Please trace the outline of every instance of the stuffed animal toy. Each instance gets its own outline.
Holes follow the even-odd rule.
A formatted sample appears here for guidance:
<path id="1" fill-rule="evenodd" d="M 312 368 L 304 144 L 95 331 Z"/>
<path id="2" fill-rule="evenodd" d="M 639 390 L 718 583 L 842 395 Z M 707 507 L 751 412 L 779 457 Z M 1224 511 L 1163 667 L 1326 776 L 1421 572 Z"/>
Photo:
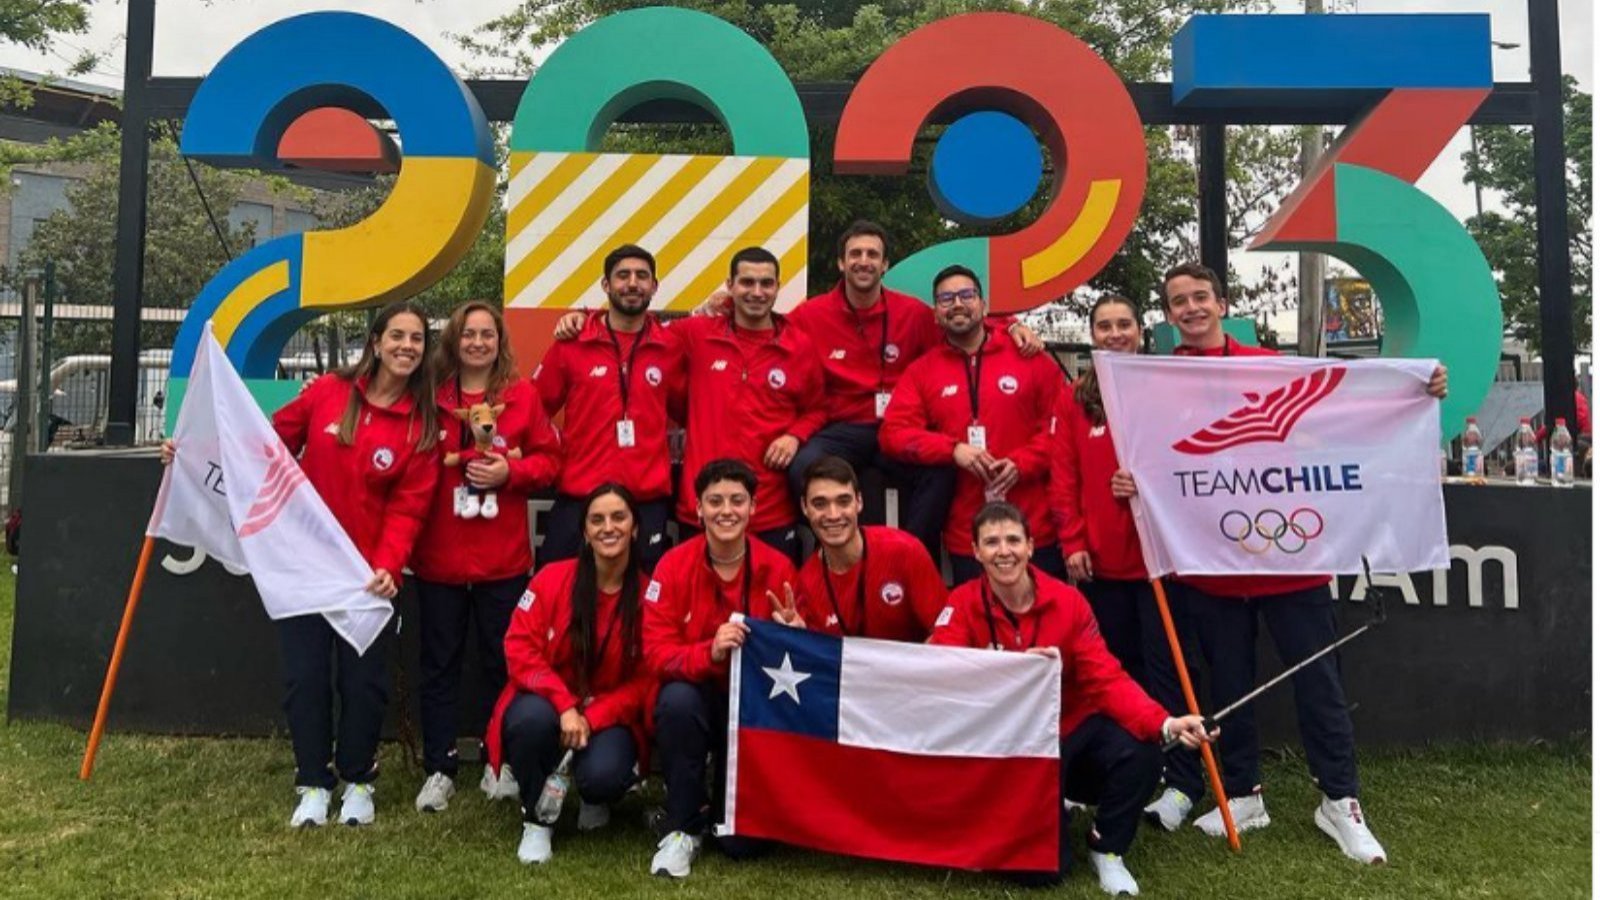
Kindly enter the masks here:
<path id="1" fill-rule="evenodd" d="M 466 408 L 458 408 L 451 412 L 468 427 L 474 443 L 474 447 L 444 454 L 444 465 L 452 468 L 494 453 L 509 459 L 519 459 L 523 456 L 520 448 L 507 449 L 505 438 L 498 433 L 496 425 L 498 417 L 504 410 L 504 404 L 478 403 Z M 478 488 L 465 482 L 465 490 L 456 507 L 456 515 L 468 519 L 480 517 L 493 520 L 498 514 L 497 494 L 494 490 Z"/>

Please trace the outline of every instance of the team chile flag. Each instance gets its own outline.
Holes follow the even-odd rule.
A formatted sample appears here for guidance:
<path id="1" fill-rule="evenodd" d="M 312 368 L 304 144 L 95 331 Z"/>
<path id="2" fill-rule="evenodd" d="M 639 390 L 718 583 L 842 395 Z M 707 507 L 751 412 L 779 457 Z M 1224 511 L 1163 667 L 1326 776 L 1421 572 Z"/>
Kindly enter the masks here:
<path id="1" fill-rule="evenodd" d="M 769 839 L 830 852 L 939 866 L 988 870 L 1052 871 L 1058 867 L 1060 661 L 1032 655 L 829 636 L 751 619 L 749 637 L 735 656 L 730 683 L 727 785 L 723 833 Z"/>

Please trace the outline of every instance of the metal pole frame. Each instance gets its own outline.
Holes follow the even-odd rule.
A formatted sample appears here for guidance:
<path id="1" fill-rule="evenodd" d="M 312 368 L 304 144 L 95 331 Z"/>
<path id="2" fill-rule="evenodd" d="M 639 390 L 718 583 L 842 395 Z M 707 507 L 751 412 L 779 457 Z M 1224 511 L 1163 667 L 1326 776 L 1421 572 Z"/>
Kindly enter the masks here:
<path id="1" fill-rule="evenodd" d="M 1563 416 L 1575 426 L 1570 260 L 1568 254 L 1557 0 L 1528 0 L 1533 81 L 1496 83 L 1489 97 L 1470 119 L 1468 125 L 1534 125 L 1541 316 L 1547 417 Z M 152 120 L 184 118 L 201 78 L 152 78 L 155 0 L 129 0 L 120 183 L 114 278 L 115 288 L 107 445 L 129 446 L 134 440 L 138 388 L 149 127 Z M 1226 155 L 1226 125 L 1347 125 L 1360 119 L 1375 101 L 1369 94 L 1332 94 L 1316 107 L 1266 105 L 1245 110 L 1181 109 L 1173 105 L 1170 83 L 1132 82 L 1126 84 L 1145 126 L 1200 126 L 1198 202 L 1202 261 L 1227 281 Z M 852 82 L 797 83 L 795 87 L 809 125 L 837 124 L 852 87 Z M 466 82 L 491 122 L 512 122 L 528 79 L 479 79 Z M 713 123 L 710 113 L 680 101 L 658 101 L 630 109 L 622 121 L 648 124 Z M 375 103 L 354 110 L 373 119 L 388 117 Z M 960 111 L 951 108 L 933 119 L 931 124 L 949 124 Z"/>

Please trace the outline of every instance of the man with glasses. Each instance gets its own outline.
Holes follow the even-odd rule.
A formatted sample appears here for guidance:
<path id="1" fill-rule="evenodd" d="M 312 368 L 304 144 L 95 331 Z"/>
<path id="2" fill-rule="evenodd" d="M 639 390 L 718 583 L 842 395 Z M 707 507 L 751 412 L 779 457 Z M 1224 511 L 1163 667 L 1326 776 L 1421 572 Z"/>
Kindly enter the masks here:
<path id="1" fill-rule="evenodd" d="M 1053 535 L 1047 497 L 1053 409 L 1064 380 L 1054 363 L 1044 355 L 1024 357 L 1000 329 L 984 320 L 988 309 L 977 274 L 964 266 L 952 265 L 940 271 L 933 281 L 935 319 L 945 339 L 908 368 L 891 398 L 880 435 L 882 448 L 891 458 L 920 466 L 941 467 L 956 474 L 956 490 L 943 529 L 943 543 L 950 556 L 955 583 L 959 584 L 982 573 L 971 553 L 969 522 L 987 500 L 1007 500 L 1023 510 L 1035 535 Z M 1033 564 L 1057 578 L 1067 579 L 1059 547 L 1053 543 L 1036 549 Z"/>

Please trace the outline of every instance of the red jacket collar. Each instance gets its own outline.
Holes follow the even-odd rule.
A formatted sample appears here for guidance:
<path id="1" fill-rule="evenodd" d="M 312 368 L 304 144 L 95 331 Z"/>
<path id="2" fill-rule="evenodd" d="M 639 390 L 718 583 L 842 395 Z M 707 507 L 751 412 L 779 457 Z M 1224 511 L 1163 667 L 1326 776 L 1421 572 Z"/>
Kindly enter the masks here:
<path id="1" fill-rule="evenodd" d="M 585 342 L 592 341 L 601 342 L 609 345 L 612 339 L 605 320 L 606 310 L 600 309 L 590 311 L 577 340 Z M 647 312 L 645 316 L 645 324 L 640 334 L 647 342 L 661 343 L 660 329 L 664 326 L 655 312 Z"/>

